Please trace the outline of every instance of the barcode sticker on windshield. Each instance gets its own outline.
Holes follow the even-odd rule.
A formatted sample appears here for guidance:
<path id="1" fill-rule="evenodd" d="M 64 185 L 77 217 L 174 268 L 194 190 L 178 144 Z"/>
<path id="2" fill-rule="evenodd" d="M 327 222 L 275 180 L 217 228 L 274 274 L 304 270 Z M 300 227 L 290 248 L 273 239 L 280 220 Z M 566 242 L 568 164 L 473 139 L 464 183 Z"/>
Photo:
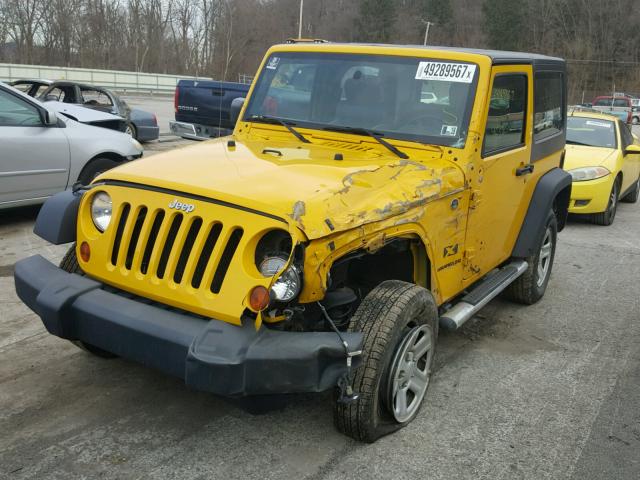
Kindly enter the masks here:
<path id="1" fill-rule="evenodd" d="M 420 62 L 416 74 L 415 79 L 420 80 L 424 80 L 445 81 L 463 83 L 470 83 L 473 81 L 476 69 L 476 65 L 470 64 L 461 64 L 442 62 L 425 61 L 427 62 Z"/>
<path id="2" fill-rule="evenodd" d="M 600 127 L 610 129 L 612 126 L 612 124 L 610 123 L 594 121 L 586 121 L 586 125 Z"/>

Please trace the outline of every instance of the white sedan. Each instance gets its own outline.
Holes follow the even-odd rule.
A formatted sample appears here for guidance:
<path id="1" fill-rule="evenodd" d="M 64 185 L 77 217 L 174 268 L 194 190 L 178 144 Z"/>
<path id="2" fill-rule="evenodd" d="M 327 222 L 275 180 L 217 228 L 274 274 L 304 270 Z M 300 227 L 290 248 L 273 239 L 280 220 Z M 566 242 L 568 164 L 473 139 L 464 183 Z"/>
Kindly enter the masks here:
<path id="1" fill-rule="evenodd" d="M 124 133 L 79 122 L 64 112 L 57 113 L 31 97 L 0 82 L 0 209 L 18 206 L 42 203 L 47 197 L 69 188 L 77 182 L 88 184 L 99 174 L 124 162 L 141 157 L 144 150 L 137 141 Z"/>

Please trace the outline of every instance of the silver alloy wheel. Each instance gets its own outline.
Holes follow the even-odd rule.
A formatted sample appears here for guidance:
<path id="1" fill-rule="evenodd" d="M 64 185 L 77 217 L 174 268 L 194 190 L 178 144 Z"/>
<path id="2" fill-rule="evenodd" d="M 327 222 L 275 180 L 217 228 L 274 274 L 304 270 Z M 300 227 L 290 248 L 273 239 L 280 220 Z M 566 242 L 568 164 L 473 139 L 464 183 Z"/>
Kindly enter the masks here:
<path id="1" fill-rule="evenodd" d="M 127 124 L 126 127 L 124 134 L 125 133 L 130 136 L 133 137 L 134 135 L 133 129 L 131 125 L 132 124 Z"/>
<path id="2" fill-rule="evenodd" d="M 547 227 L 545 233 L 540 251 L 537 272 L 538 273 L 537 286 L 541 287 L 544 283 L 550 270 L 552 249 L 553 247 L 553 237 L 551 228 Z"/>
<path id="3" fill-rule="evenodd" d="M 430 378 L 434 347 L 434 337 L 432 328 L 428 325 L 422 325 L 412 329 L 403 339 L 394 357 L 389 375 L 388 388 L 388 405 L 396 421 L 402 423 L 411 419 L 418 410 L 427 390 Z"/>

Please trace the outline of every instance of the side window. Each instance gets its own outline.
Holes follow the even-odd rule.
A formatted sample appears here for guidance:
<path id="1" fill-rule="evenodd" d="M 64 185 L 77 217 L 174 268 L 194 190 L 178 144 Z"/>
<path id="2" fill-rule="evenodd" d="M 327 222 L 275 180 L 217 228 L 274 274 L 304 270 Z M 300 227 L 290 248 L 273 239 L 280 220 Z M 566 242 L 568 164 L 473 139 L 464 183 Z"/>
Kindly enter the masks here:
<path id="1" fill-rule="evenodd" d="M 634 139 L 627 125 L 620 121 L 618 121 L 618 125 L 620 132 L 623 153 L 628 146 L 634 144 Z"/>
<path id="2" fill-rule="evenodd" d="M 563 128 L 564 119 L 563 104 L 563 74 L 558 72 L 541 72 L 535 74 L 534 83 L 535 104 L 534 113 L 534 140 L 540 140 L 561 132 Z"/>
<path id="3" fill-rule="evenodd" d="M 39 126 L 42 124 L 39 112 L 36 107 L 21 99 L 4 91 L 0 90 L 0 127 L 5 126 Z"/>
<path id="4" fill-rule="evenodd" d="M 629 108 L 629 103 L 627 99 L 615 99 L 613 105 L 615 107 L 622 107 Z"/>
<path id="5" fill-rule="evenodd" d="M 50 90 L 47 93 L 44 99 L 44 101 L 55 101 L 64 102 L 66 95 L 65 91 L 61 88 L 57 87 L 55 87 Z"/>
<path id="6" fill-rule="evenodd" d="M 522 74 L 516 75 L 497 75 L 493 83 L 483 149 L 483 156 L 485 156 L 518 147 L 524 144 L 527 97 L 527 76 Z"/>
<path id="7" fill-rule="evenodd" d="M 604 107 L 611 106 L 611 101 L 606 99 L 607 98 L 603 98 L 596 100 L 593 105 L 595 106 L 599 106 Z"/>
<path id="8" fill-rule="evenodd" d="M 14 86 L 12 87 L 24 93 L 28 93 L 32 86 L 31 84 L 27 83 L 20 83 L 18 84 L 11 85 Z"/>
<path id="9" fill-rule="evenodd" d="M 94 106 L 109 107 L 113 106 L 112 102 L 108 95 L 102 91 L 86 89 L 81 91 L 82 98 L 83 100 L 83 104 L 90 106 Z"/>

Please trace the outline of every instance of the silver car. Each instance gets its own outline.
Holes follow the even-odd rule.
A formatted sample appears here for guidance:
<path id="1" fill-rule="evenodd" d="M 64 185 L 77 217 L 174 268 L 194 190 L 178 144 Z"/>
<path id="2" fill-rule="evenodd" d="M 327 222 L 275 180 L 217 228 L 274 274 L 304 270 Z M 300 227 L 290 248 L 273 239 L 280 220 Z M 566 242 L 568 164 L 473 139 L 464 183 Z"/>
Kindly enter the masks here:
<path id="1" fill-rule="evenodd" d="M 0 83 L 0 209 L 18 206 L 42 203 L 47 197 L 69 188 L 77 182 L 88 184 L 99 174 L 124 162 L 141 157 L 143 152 L 141 145 L 133 138 L 123 133 L 78 122 L 63 113 L 58 113 L 18 90 Z"/>

